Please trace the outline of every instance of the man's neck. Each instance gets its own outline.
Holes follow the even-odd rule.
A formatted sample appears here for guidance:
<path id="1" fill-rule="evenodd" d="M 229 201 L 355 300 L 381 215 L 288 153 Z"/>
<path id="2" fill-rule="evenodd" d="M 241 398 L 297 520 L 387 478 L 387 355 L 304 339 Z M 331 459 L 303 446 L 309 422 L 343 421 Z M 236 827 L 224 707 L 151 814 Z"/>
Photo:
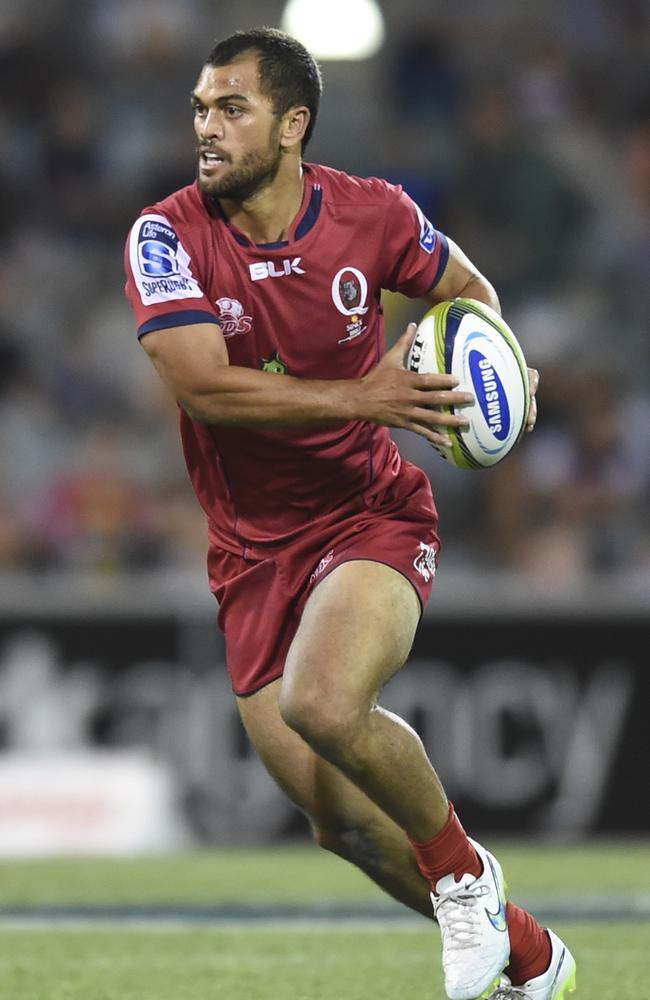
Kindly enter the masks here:
<path id="1" fill-rule="evenodd" d="M 300 162 L 297 170 L 287 171 L 280 171 L 272 183 L 243 202 L 220 199 L 220 205 L 229 222 L 255 244 L 263 244 L 287 241 L 289 231 L 300 209 L 304 192 L 304 176 Z"/>

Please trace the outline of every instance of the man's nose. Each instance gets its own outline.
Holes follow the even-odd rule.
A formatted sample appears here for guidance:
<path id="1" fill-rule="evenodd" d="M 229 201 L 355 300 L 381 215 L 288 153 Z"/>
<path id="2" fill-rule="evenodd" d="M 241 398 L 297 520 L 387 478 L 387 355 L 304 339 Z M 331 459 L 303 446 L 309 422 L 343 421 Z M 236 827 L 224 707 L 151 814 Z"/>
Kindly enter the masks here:
<path id="1" fill-rule="evenodd" d="M 218 109 L 210 109 L 200 124 L 199 134 L 202 139 L 216 138 L 217 139 L 223 139 L 224 135 L 224 128 L 222 116 Z"/>

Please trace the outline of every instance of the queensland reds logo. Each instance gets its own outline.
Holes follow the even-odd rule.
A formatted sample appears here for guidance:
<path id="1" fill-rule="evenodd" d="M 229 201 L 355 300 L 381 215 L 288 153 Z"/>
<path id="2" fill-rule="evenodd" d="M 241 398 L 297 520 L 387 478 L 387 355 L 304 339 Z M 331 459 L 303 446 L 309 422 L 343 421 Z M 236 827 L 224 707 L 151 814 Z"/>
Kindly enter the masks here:
<path id="1" fill-rule="evenodd" d="M 338 310 L 344 315 L 348 316 L 365 314 L 368 310 L 365 304 L 367 297 L 367 281 L 362 272 L 355 268 L 348 266 L 338 271 L 332 282 L 332 298 Z"/>
<path id="2" fill-rule="evenodd" d="M 216 301 L 216 305 L 219 311 L 218 321 L 225 338 L 240 334 L 249 333 L 252 327 L 252 316 L 244 316 L 244 307 L 238 300 L 226 297 L 223 297 Z"/>
<path id="3" fill-rule="evenodd" d="M 347 266 L 340 269 L 334 277 L 331 288 L 332 299 L 338 311 L 351 320 L 346 326 L 347 336 L 339 340 L 339 344 L 352 340 L 361 335 L 367 327 L 361 318 L 368 312 L 368 308 L 365 304 L 368 296 L 368 284 L 365 275 L 355 267 Z"/>

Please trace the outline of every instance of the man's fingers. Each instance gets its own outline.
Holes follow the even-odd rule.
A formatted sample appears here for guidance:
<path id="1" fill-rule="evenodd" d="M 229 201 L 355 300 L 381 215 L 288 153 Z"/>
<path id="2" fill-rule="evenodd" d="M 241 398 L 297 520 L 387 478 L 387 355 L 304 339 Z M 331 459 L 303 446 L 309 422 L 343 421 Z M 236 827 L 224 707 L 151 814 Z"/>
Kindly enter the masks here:
<path id="1" fill-rule="evenodd" d="M 408 419 L 431 429 L 435 430 L 436 426 L 443 428 L 445 427 L 466 429 L 468 425 L 467 418 L 461 415 L 457 415 L 446 410 L 430 409 L 422 407 L 414 407 L 408 411 Z"/>
<path id="2" fill-rule="evenodd" d="M 536 423 L 537 413 L 537 405 L 534 396 L 531 401 L 527 417 L 526 430 L 527 434 L 528 433 L 532 432 L 534 428 Z"/>
<path id="3" fill-rule="evenodd" d="M 539 372 L 535 369 L 528 368 L 528 375 L 531 399 L 529 409 L 527 416 L 526 431 L 528 433 L 532 432 L 536 424 L 537 412 L 537 404 L 535 396 L 539 383 Z"/>
<path id="4" fill-rule="evenodd" d="M 432 399 L 430 404 L 427 404 L 426 396 L 432 391 L 427 389 L 426 394 L 421 393 L 419 394 L 425 398 L 419 399 L 417 405 L 445 406 L 456 407 L 464 407 L 472 404 L 476 401 L 472 393 L 461 392 L 451 389 L 435 389 L 435 399 Z"/>
<path id="5" fill-rule="evenodd" d="M 458 384 L 458 379 L 455 375 L 435 373 L 409 373 L 411 377 L 411 386 L 419 390 L 454 389 Z"/>
<path id="6" fill-rule="evenodd" d="M 450 448 L 452 444 L 451 440 L 447 434 L 443 431 L 436 431 L 418 423 L 408 422 L 404 424 L 404 428 L 413 432 L 424 438 L 433 445 Z"/>

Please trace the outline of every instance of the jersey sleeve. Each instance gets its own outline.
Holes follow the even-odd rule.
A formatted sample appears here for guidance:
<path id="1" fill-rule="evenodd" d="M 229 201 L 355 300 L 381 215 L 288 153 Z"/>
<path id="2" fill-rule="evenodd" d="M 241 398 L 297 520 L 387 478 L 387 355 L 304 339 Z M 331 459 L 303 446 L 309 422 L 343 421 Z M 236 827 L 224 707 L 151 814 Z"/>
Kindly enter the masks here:
<path id="1" fill-rule="evenodd" d="M 385 288 L 415 298 L 424 296 L 434 288 L 444 273 L 449 255 L 449 246 L 446 236 L 435 228 L 422 212 L 418 205 L 399 187 L 393 187 L 386 213 L 384 243 L 386 266 Z"/>
<path id="2" fill-rule="evenodd" d="M 192 260 L 173 225 L 164 215 L 146 211 L 138 219 L 130 231 L 125 248 L 126 294 L 135 314 L 139 339 L 153 330 L 202 323 L 218 323 L 217 315 L 197 277 L 197 262 Z"/>

